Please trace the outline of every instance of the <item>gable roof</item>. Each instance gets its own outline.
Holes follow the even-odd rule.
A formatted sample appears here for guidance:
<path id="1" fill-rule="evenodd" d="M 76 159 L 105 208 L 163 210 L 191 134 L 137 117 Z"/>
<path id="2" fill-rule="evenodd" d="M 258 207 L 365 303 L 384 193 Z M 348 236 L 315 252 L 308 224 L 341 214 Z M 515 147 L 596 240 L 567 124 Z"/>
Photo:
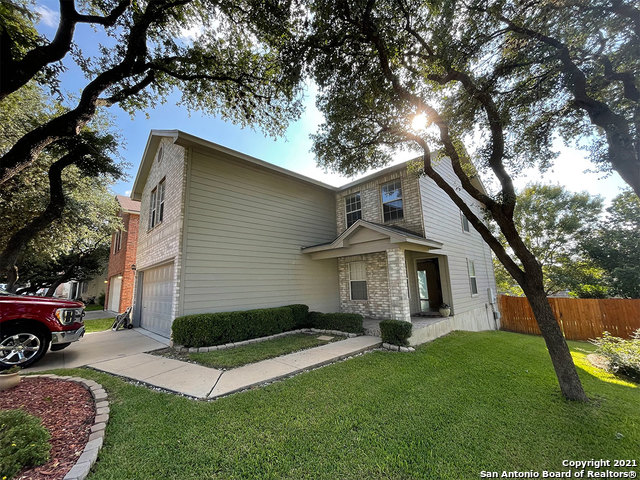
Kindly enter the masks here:
<path id="1" fill-rule="evenodd" d="M 199 146 L 213 151 L 222 153 L 244 162 L 250 163 L 256 166 L 270 170 L 289 177 L 295 178 L 309 184 L 323 188 L 332 191 L 337 191 L 337 188 L 319 181 L 245 154 L 179 130 L 151 130 L 136 177 L 132 190 L 131 197 L 136 200 L 141 199 L 144 186 L 155 157 L 155 153 L 159 145 L 162 138 L 171 138 L 174 144 L 185 147 L 192 146 Z"/>
<path id="2" fill-rule="evenodd" d="M 128 197 L 121 195 L 116 195 L 116 199 L 118 202 L 123 212 L 130 213 L 140 213 L 140 202 L 132 199 Z"/>
<path id="3" fill-rule="evenodd" d="M 179 130 L 160 130 L 154 129 L 150 132 L 132 190 L 131 197 L 134 201 L 141 200 L 144 187 L 158 147 L 162 138 L 171 138 L 173 143 L 184 147 L 193 146 L 199 146 L 228 155 L 234 158 L 302 181 L 335 192 L 340 192 L 388 173 L 406 168 L 408 164 L 420 159 L 420 157 L 394 165 L 385 168 L 348 183 L 339 187 L 335 187 L 303 175 L 223 146 Z M 487 192 L 479 178 L 472 178 L 472 183 L 484 193 Z"/>
<path id="4" fill-rule="evenodd" d="M 435 249 L 443 247 L 443 243 L 423 237 L 417 234 L 401 228 L 379 224 L 359 219 L 331 242 L 301 248 L 303 253 L 312 253 L 340 248 L 343 248 L 346 240 L 362 228 L 376 232 L 389 237 L 391 243 L 407 243 L 419 245 Z"/>

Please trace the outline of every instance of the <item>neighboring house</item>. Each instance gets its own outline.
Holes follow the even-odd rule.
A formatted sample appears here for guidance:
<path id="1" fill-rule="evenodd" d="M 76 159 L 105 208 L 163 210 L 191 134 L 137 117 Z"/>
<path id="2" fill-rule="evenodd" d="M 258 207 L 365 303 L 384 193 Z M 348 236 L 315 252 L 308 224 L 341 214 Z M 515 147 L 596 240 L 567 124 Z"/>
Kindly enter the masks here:
<path id="1" fill-rule="evenodd" d="M 431 180 L 409 173 L 405 162 L 338 188 L 333 187 L 180 131 L 151 131 L 132 191 L 132 198 L 141 201 L 140 230 L 138 241 L 134 322 L 168 338 L 174 317 L 194 313 L 238 310 L 304 303 L 312 310 L 354 312 L 376 319 L 388 318 L 409 321 L 414 317 L 434 315 L 442 303 L 450 304 L 457 326 L 472 329 L 495 328 L 491 305 L 495 287 L 490 250 L 447 196 Z M 451 182 L 455 177 L 447 160 L 436 167 Z M 479 211 L 480 207 L 469 198 L 468 204 Z"/>
<path id="2" fill-rule="evenodd" d="M 90 301 L 97 302 L 101 294 L 104 294 L 107 281 L 106 278 L 106 265 L 102 274 L 88 281 L 71 281 L 59 285 L 54 294 L 55 297 L 75 300 L 79 298 L 85 303 L 89 303 Z M 46 292 L 46 289 L 42 289 L 42 292 Z"/>
<path id="3" fill-rule="evenodd" d="M 117 312 L 121 312 L 133 304 L 133 296 L 136 262 L 136 256 L 140 211 L 140 202 L 136 201 L 124 196 L 116 195 L 116 199 L 120 206 L 119 216 L 121 217 L 123 225 L 122 229 L 113 234 L 111 245 L 107 276 L 107 285 L 105 301 L 105 309 Z"/>

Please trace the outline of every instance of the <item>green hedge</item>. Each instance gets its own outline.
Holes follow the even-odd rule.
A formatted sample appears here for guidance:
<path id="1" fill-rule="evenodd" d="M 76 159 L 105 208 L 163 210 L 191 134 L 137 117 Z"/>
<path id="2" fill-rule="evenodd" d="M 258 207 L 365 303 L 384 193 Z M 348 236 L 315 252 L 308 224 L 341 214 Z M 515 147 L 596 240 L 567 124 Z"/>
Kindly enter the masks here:
<path id="1" fill-rule="evenodd" d="M 302 304 L 295 304 L 286 306 L 291 309 L 294 317 L 294 321 L 297 329 L 302 328 L 307 328 L 311 326 L 309 319 L 309 306 Z"/>
<path id="2" fill-rule="evenodd" d="M 50 434 L 42 425 L 40 419 L 21 410 L 12 409 L 0 411 L 0 478 L 10 479 L 23 468 L 41 465 L 49 461 L 50 443 Z"/>
<path id="3" fill-rule="evenodd" d="M 409 344 L 408 340 L 412 333 L 412 325 L 410 322 L 395 320 L 382 320 L 379 325 L 383 342 L 395 345 L 406 346 Z"/>
<path id="4" fill-rule="evenodd" d="M 363 333 L 363 316 L 358 314 L 344 313 L 329 313 L 311 312 L 309 315 L 309 320 L 312 327 L 314 328 L 330 330 L 336 330 L 353 333 Z"/>
<path id="5" fill-rule="evenodd" d="M 308 307 L 304 305 L 292 305 L 282 307 L 231 312 L 210 313 L 190 315 L 176 318 L 172 324 L 173 341 L 186 347 L 197 347 L 218 345 L 271 335 L 308 326 Z"/>

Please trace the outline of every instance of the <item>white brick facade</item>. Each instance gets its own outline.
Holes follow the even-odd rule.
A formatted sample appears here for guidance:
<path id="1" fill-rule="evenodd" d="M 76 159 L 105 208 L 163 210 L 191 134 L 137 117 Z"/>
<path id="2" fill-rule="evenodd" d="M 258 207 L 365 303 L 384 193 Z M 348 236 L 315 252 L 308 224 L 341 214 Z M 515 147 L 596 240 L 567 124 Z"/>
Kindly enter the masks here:
<path id="1" fill-rule="evenodd" d="M 424 234 L 418 177 L 408 171 L 406 167 L 404 167 L 343 190 L 336 194 L 336 206 L 337 234 L 341 233 L 347 228 L 346 223 L 345 197 L 357 192 L 361 193 L 362 219 L 370 222 L 405 228 L 420 235 Z M 381 189 L 383 185 L 400 178 L 402 186 L 403 208 L 404 218 L 399 220 L 384 222 L 382 210 L 382 202 Z"/>
<path id="2" fill-rule="evenodd" d="M 392 311 L 390 302 L 386 251 L 377 253 L 338 258 L 338 269 L 340 289 L 340 312 L 357 313 L 369 318 L 384 319 L 391 318 Z M 351 300 L 350 296 L 349 273 L 349 262 L 363 261 L 366 265 L 366 275 L 368 300 Z"/>
<path id="3" fill-rule="evenodd" d="M 185 173 L 186 164 L 185 159 L 185 148 L 174 144 L 169 138 L 163 138 L 157 150 L 142 193 L 137 253 L 137 272 L 143 272 L 147 269 L 166 263 L 173 262 L 174 287 L 173 316 L 177 316 L 180 287 L 182 230 L 184 213 Z M 163 222 L 150 229 L 150 205 L 151 191 L 165 178 L 165 196 Z M 161 161 L 159 157 L 160 149 L 162 149 Z"/>

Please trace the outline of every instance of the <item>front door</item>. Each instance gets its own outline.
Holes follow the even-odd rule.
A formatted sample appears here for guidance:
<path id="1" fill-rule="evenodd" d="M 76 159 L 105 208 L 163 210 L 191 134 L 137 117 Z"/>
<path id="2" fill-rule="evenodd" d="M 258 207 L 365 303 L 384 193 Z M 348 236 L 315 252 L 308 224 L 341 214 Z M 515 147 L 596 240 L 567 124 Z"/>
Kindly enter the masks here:
<path id="1" fill-rule="evenodd" d="M 427 259 L 417 261 L 418 288 L 420 309 L 421 312 L 430 312 L 437 311 L 442 303 L 442 295 L 439 268 L 437 259 Z"/>

